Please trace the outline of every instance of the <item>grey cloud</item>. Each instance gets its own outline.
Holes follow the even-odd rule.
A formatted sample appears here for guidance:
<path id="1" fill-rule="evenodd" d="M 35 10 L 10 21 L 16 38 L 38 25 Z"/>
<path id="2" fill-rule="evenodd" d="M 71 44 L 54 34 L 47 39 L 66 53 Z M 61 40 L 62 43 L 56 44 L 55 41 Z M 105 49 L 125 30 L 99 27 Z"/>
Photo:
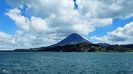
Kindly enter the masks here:
<path id="1" fill-rule="evenodd" d="M 108 33 L 107 35 L 100 37 L 96 37 L 98 36 L 91 37 L 92 40 L 95 40 L 100 42 L 104 42 L 104 41 L 108 43 L 114 44 L 118 43 L 116 44 L 128 44 L 133 43 L 133 39 L 132 41 L 133 37 L 133 28 L 132 30 L 133 26 L 133 22 L 127 24 L 123 27 L 119 27 L 113 31 Z"/>
<path id="2" fill-rule="evenodd" d="M 110 36 L 109 39 L 110 40 L 114 42 L 118 42 L 117 41 L 119 42 L 126 41 L 126 37 L 122 37 L 114 36 Z"/>

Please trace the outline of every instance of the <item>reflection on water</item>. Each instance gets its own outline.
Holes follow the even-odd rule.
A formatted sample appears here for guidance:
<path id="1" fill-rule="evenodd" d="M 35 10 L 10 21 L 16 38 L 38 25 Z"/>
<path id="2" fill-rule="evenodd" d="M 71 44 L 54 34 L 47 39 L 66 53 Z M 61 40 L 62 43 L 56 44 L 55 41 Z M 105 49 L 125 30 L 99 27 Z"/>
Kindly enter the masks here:
<path id="1" fill-rule="evenodd" d="M 9 74 L 133 74 L 133 53 L 78 53 L 74 52 L 70 53 L 66 53 L 48 52 L 0 52 L 0 74 L 4 74 L 2 73 Z"/>

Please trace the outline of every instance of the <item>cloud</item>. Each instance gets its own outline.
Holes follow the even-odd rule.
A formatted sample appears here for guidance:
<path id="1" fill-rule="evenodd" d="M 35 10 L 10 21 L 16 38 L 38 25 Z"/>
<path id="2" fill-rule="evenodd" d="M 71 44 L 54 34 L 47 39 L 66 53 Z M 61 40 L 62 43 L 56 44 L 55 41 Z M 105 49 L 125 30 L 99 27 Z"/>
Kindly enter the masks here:
<path id="1" fill-rule="evenodd" d="M 15 22 L 19 29 L 15 35 L 11 38 L 9 39 L 14 39 L 14 42 L 15 46 L 13 47 L 20 48 L 24 48 L 37 47 L 46 46 L 54 43 L 55 40 L 53 39 L 55 38 L 54 35 L 56 34 L 52 34 L 53 30 L 54 29 L 51 29 L 48 25 L 48 24 L 45 19 L 43 19 L 40 17 L 36 17 L 32 16 L 31 18 L 28 18 L 22 15 L 21 16 L 21 11 L 17 8 L 13 8 L 15 9 L 11 9 L 5 14 Z M 6 36 L 9 34 L 5 34 L 5 35 L 7 38 L 2 38 L 6 41 L 7 39 L 10 36 Z"/>
<path id="2" fill-rule="evenodd" d="M 31 18 L 27 18 L 27 17 L 21 15 L 21 10 L 20 10 L 16 8 L 12 9 L 11 8 L 8 12 L 7 14 L 6 12 L 7 17 L 8 15 L 10 19 L 11 17 L 12 21 L 13 19 L 14 21 L 19 28 L 20 30 L 25 31 L 30 31 L 31 30 L 40 32 L 45 31 L 45 32 L 49 30 L 51 28 L 48 28 L 48 24 L 47 24 L 46 20 L 39 17 L 36 17 L 32 16 Z"/>
<path id="3" fill-rule="evenodd" d="M 104 36 L 100 37 L 95 36 L 90 38 L 92 39 L 90 40 L 94 40 L 98 42 L 106 42 L 116 44 L 129 44 L 133 43 L 132 41 L 133 37 L 133 28 L 132 30 L 133 26 L 133 22 L 132 22 L 128 24 L 127 24 L 123 27 L 119 27 L 113 31 L 112 32 L 108 32 L 108 34 Z"/>
<path id="4" fill-rule="evenodd" d="M 15 42 L 12 36 L 7 34 L 3 32 L 0 32 L 0 48 L 4 50 L 6 49 L 7 50 L 8 48 L 8 51 L 10 47 L 12 49 L 15 43 Z"/>
<path id="5" fill-rule="evenodd" d="M 88 0 L 83 0 L 79 2 L 78 5 L 80 5 L 79 8 L 80 12 L 86 16 L 86 17 L 90 17 L 95 18 L 93 17 L 102 18 L 111 18 L 120 17 L 124 18 L 130 14 L 132 14 L 133 10 L 132 11 L 133 6 L 132 5 L 133 1 L 129 0 L 130 1 L 124 0 L 108 0 L 110 1 L 106 0 L 92 0 L 86 1 Z"/>
<path id="6" fill-rule="evenodd" d="M 12 20 L 15 22 L 18 28 L 18 30 L 14 36 L 12 38 L 16 41 L 14 41 L 17 46 L 16 45 L 17 48 L 21 47 L 21 48 L 25 47 L 28 48 L 33 46 L 36 47 L 45 46 L 56 43 L 65 37 L 74 32 L 78 33 L 82 35 L 87 35 L 91 32 L 95 31 L 97 27 L 103 27 L 112 24 L 112 22 L 113 18 L 117 17 L 121 17 L 124 18 L 131 15 L 133 11 L 131 9 L 133 8 L 132 6 L 133 2 L 132 0 L 128 1 L 124 0 L 116 0 L 118 1 L 110 0 L 111 1 L 103 0 L 77 0 L 76 3 L 78 6 L 78 12 L 74 10 L 73 0 L 28 0 L 6 0 L 8 5 L 12 6 L 11 7 L 5 14 Z"/>
<path id="7" fill-rule="evenodd" d="M 14 19 L 16 24 L 20 29 L 25 30 L 29 30 L 29 23 L 28 18 L 27 18 L 23 16 L 21 16 L 21 11 L 19 9 L 15 8 L 14 9 L 10 9 L 8 13 L 6 13 L 7 17 L 8 15 L 10 19 L 11 18 L 13 21 Z"/>

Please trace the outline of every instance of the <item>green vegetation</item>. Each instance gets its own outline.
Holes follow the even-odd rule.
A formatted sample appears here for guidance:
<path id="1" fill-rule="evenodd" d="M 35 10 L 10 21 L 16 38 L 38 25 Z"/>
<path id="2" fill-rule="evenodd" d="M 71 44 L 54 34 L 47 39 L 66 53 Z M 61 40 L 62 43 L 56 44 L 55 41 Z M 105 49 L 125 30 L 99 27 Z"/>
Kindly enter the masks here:
<path id="1" fill-rule="evenodd" d="M 18 52 L 46 52 L 44 51 L 53 52 L 133 52 L 133 49 L 131 45 L 130 46 L 126 45 L 127 46 L 123 45 L 115 45 L 103 46 L 96 44 L 89 44 L 85 42 L 84 43 L 72 44 L 59 46 L 49 47 L 34 48 L 28 49 L 17 49 L 13 51 Z"/>
<path id="2" fill-rule="evenodd" d="M 54 52 L 54 51 L 58 52 L 62 51 L 63 52 L 132 52 L 133 51 L 132 48 L 127 48 L 119 45 L 115 45 L 105 46 L 106 47 L 95 44 L 90 44 L 83 42 L 85 43 L 72 44 L 70 45 L 58 46 L 51 48 L 40 49 L 39 51 L 50 51 Z"/>
<path id="3" fill-rule="evenodd" d="M 129 52 L 133 51 L 132 48 L 127 48 L 120 45 L 110 45 L 112 46 L 108 46 L 106 49 L 106 51 L 110 51 L 123 52 Z"/>

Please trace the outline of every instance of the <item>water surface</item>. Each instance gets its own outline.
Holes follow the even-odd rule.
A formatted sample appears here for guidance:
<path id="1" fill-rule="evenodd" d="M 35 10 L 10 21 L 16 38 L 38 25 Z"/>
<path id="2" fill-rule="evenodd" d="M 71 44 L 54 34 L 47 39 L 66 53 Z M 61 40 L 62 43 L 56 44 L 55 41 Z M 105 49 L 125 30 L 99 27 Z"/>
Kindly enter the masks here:
<path id="1" fill-rule="evenodd" d="M 84 53 L 72 52 L 67 53 L 61 52 L 0 52 L 0 74 L 133 74 L 133 53 L 96 53 L 88 53 L 82 52 Z"/>

